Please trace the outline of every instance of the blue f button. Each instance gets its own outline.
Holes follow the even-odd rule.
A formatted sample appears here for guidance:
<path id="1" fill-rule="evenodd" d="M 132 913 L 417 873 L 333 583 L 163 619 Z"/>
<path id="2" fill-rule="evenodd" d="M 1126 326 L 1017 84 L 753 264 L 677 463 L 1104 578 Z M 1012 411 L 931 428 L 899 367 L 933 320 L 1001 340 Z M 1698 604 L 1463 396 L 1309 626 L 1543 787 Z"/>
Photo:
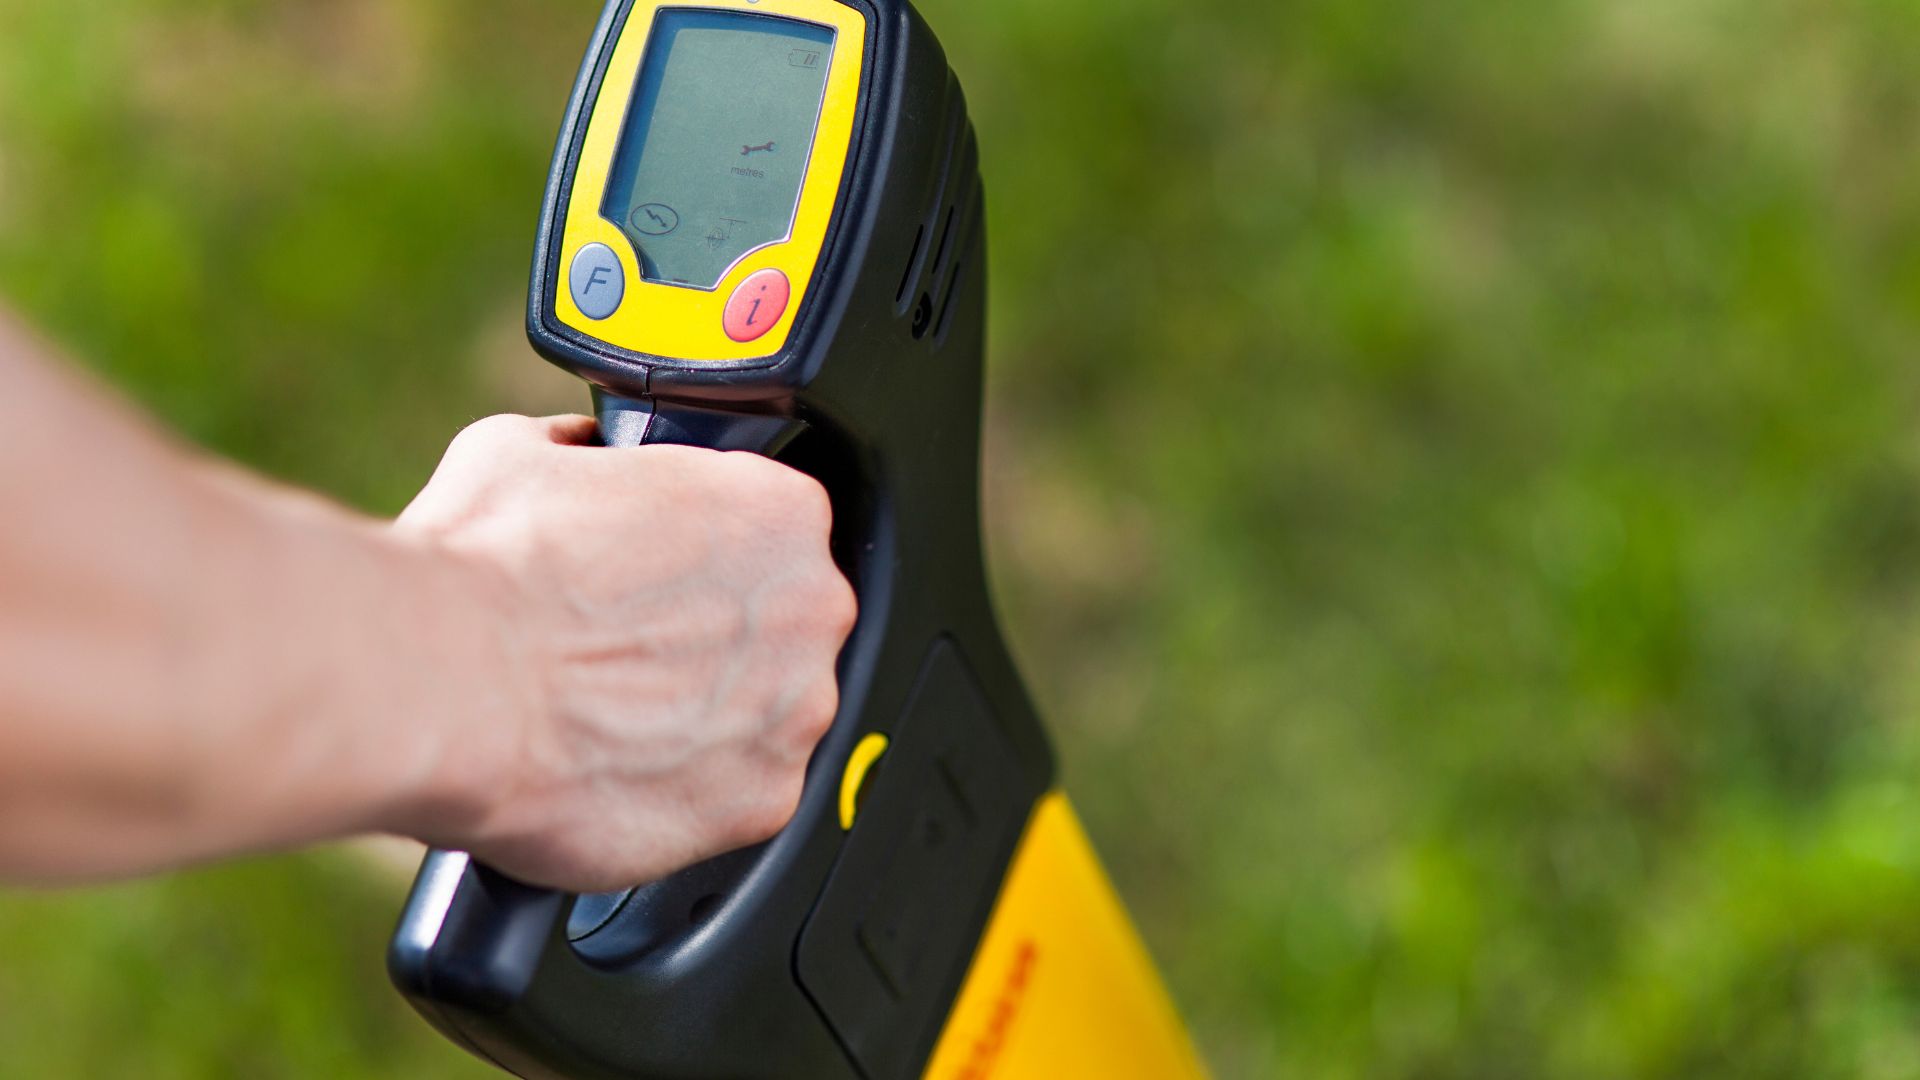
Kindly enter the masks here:
<path id="1" fill-rule="evenodd" d="M 583 246 L 573 259 L 570 272 L 571 295 L 580 311 L 590 319 L 604 320 L 618 310 L 624 295 L 624 272 L 615 252 L 605 244 L 595 242 Z"/>

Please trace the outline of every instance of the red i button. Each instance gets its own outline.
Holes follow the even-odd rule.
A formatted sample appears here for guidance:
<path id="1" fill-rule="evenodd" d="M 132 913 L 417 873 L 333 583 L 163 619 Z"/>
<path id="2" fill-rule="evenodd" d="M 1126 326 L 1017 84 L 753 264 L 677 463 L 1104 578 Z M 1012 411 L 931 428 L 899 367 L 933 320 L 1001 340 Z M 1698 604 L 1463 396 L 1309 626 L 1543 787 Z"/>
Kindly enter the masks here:
<path id="1" fill-rule="evenodd" d="M 763 269 L 748 276 L 733 292 L 724 309 L 723 328 L 728 337 L 737 342 L 750 342 L 763 336 L 777 323 L 787 308 L 790 298 L 790 284 L 786 275 L 778 269 Z"/>

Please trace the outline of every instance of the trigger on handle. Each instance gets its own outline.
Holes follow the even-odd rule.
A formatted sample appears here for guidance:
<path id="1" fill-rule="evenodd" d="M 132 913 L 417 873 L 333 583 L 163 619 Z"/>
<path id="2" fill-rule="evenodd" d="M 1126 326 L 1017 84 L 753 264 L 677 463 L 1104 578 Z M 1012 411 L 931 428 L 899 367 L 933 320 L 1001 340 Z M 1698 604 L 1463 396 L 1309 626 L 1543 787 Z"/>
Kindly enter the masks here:
<path id="1" fill-rule="evenodd" d="M 642 400 L 618 397 L 595 390 L 594 395 L 594 406 L 599 425 L 602 443 L 609 447 L 633 447 L 645 444 L 654 412 L 652 403 Z"/>
<path id="2" fill-rule="evenodd" d="M 721 451 L 746 451 L 774 457 L 806 427 L 803 422 L 784 416 L 736 412 L 666 401 L 626 398 L 596 390 L 593 398 L 604 444 L 611 447 L 669 444 L 699 447 Z"/>

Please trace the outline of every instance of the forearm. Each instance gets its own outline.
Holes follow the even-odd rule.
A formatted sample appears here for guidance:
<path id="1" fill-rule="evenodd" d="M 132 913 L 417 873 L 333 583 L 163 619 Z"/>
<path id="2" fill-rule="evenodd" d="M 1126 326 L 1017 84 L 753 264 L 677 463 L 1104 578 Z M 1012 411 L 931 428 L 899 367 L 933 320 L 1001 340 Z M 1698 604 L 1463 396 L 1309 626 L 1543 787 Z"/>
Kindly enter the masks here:
<path id="1" fill-rule="evenodd" d="M 363 831 L 394 831 L 460 849 L 525 880 L 581 892 L 620 888 L 773 835 L 794 812 L 810 755 L 837 711 L 836 657 L 855 619 L 854 595 L 830 558 L 831 505 L 818 483 L 763 457 L 674 447 L 600 448 L 591 417 L 492 417 L 463 431 L 398 524 L 387 527 L 219 466 L 166 440 L 112 398 L 52 364 L 0 314 L 0 715 L 0 880 L 59 880 L 116 875 Z"/>
<path id="2" fill-rule="evenodd" d="M 458 810 L 458 772 L 482 773 L 502 754 L 517 696 L 498 615 L 477 570 L 400 540 L 382 526 L 225 469 L 168 442 L 111 399 L 48 365 L 19 331 L 0 325 L 0 509 L 8 520 L 0 535 L 0 877 L 50 879 L 119 874 L 244 850 L 279 847 L 355 831 L 408 828 Z"/>

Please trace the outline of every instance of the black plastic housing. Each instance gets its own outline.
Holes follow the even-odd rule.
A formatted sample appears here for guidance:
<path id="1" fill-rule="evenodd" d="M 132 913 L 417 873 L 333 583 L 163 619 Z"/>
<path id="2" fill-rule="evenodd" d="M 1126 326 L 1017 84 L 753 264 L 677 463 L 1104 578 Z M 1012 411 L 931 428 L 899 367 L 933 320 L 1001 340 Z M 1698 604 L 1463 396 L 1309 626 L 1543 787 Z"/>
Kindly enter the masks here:
<path id="1" fill-rule="evenodd" d="M 985 305 L 985 223 L 976 147 L 962 94 L 938 43 L 919 15 L 902 0 L 842 0 L 866 14 L 868 30 L 858 112 L 840 197 L 815 274 L 782 353 L 763 360 L 719 365 L 625 352 L 561 326 L 551 311 L 563 220 L 584 128 L 633 0 L 613 0 L 598 25 L 566 116 L 545 201 L 529 297 L 528 337 L 539 354 L 591 382 L 607 443 L 675 442 L 769 453 L 821 479 L 835 502 L 835 554 L 859 595 L 862 613 L 840 661 L 841 712 L 814 757 L 797 817 L 776 839 L 623 895 L 578 899 L 522 885 L 454 853 L 433 852 L 423 867 L 388 955 L 394 983 L 442 1031 L 482 1057 L 525 1077 L 918 1077 L 967 969 L 1032 806 L 1053 783 L 1053 756 L 991 612 L 980 538 L 978 474 Z M 843 831 L 836 812 L 841 777 L 853 745 L 873 731 L 893 740 L 873 772 L 853 830 Z"/>

